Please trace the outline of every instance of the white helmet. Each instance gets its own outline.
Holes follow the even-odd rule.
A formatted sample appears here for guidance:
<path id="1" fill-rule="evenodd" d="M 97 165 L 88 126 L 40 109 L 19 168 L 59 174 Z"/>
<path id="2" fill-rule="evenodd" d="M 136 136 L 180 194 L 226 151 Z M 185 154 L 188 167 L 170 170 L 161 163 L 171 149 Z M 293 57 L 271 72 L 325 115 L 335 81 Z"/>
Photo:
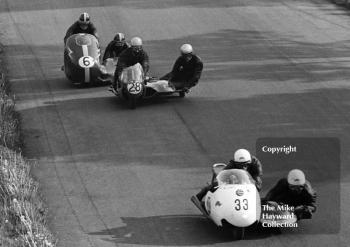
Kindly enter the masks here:
<path id="1" fill-rule="evenodd" d="M 131 40 L 131 46 L 142 46 L 142 39 L 138 37 L 133 37 Z"/>
<path id="2" fill-rule="evenodd" d="M 189 54 L 193 52 L 193 49 L 191 45 L 189 44 L 183 44 L 180 48 L 181 53 L 184 54 Z"/>
<path id="3" fill-rule="evenodd" d="M 234 162 L 240 163 L 244 163 L 251 162 L 252 158 L 251 160 L 251 155 L 248 150 L 244 149 L 238 149 L 234 154 Z"/>
<path id="4" fill-rule="evenodd" d="M 287 180 L 290 185 L 304 185 L 306 180 L 305 181 L 305 176 L 303 172 L 301 170 L 297 169 L 292 169 L 288 174 Z"/>

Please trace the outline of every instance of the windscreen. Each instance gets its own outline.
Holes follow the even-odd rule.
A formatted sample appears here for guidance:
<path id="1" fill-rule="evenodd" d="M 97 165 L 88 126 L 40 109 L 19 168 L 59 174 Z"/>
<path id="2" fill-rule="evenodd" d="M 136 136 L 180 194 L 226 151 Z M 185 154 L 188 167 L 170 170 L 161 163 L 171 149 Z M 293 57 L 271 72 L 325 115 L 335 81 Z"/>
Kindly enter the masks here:
<path id="1" fill-rule="evenodd" d="M 229 170 L 224 170 L 219 173 L 217 177 L 217 178 L 219 185 L 226 184 L 252 184 L 254 183 L 253 180 L 248 172 L 244 170 L 238 169 L 231 169 Z"/>
<path id="2" fill-rule="evenodd" d="M 123 70 L 121 74 L 120 79 L 123 83 L 142 82 L 143 80 L 143 71 L 142 66 L 138 63 L 134 65 L 126 68 L 124 69 Z"/>
<path id="3" fill-rule="evenodd" d="M 92 36 L 90 35 L 83 34 L 79 34 L 75 37 L 75 41 L 78 46 L 82 46 L 84 45 L 88 46 L 92 44 Z"/>

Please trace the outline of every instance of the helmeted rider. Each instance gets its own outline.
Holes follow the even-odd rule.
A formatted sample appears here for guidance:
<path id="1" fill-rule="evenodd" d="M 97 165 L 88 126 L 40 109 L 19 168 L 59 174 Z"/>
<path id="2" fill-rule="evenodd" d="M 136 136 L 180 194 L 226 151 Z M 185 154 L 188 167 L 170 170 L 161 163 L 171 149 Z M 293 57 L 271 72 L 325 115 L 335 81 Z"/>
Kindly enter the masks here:
<path id="1" fill-rule="evenodd" d="M 183 89 L 187 90 L 192 87 L 196 85 L 200 79 L 203 68 L 203 63 L 199 57 L 193 53 L 193 48 L 191 44 L 183 44 L 180 48 L 181 55 L 178 57 L 173 66 L 172 71 L 160 78 L 162 80 L 168 80 L 174 85 L 176 89 Z"/>
<path id="2" fill-rule="evenodd" d="M 131 40 L 131 47 L 128 48 L 123 51 L 119 56 L 116 68 L 114 75 L 114 80 L 112 86 L 115 88 L 118 84 L 119 77 L 123 69 L 127 67 L 132 66 L 138 63 L 142 66 L 144 73 L 144 74 L 146 78 L 148 77 L 149 65 L 149 57 L 146 51 L 144 51 L 142 45 L 143 45 L 142 40 L 141 38 L 137 37 L 133 37 Z"/>
<path id="3" fill-rule="evenodd" d="M 306 180 L 304 172 L 298 169 L 292 169 L 288 174 L 287 178 L 283 178 L 279 180 L 275 186 L 268 192 L 263 201 L 273 201 L 273 202 L 286 204 L 294 207 L 294 213 L 298 220 L 303 219 L 308 219 L 312 218 L 312 213 L 316 212 L 316 201 L 317 195 L 315 191 L 312 187 L 309 181 Z"/>
<path id="4" fill-rule="evenodd" d="M 114 38 L 107 46 L 103 57 L 103 61 L 104 61 L 108 58 L 114 58 L 119 57 L 120 54 L 125 50 L 131 46 L 126 42 L 124 33 L 117 33 L 114 37 Z"/>
<path id="5" fill-rule="evenodd" d="M 245 149 L 238 149 L 234 154 L 234 159 L 229 161 L 228 165 L 224 168 L 224 170 L 233 169 L 243 169 L 247 171 L 252 177 L 255 181 L 256 186 L 259 192 L 261 190 L 262 186 L 262 167 L 261 163 L 255 156 L 251 155 L 249 151 Z"/>
<path id="6" fill-rule="evenodd" d="M 257 190 L 260 191 L 262 186 L 262 179 L 261 181 L 262 173 L 262 165 L 261 163 L 255 156 L 251 155 L 249 151 L 245 149 L 239 149 L 235 151 L 233 160 L 230 160 L 226 167 L 225 166 L 224 170 L 235 169 L 243 169 L 247 171 L 252 177 L 254 179 Z M 217 182 L 215 182 L 205 187 L 196 195 L 199 201 L 201 201 L 208 191 L 212 191 L 217 186 Z"/>
<path id="7" fill-rule="evenodd" d="M 64 38 L 64 43 L 66 43 L 66 41 L 71 35 L 81 33 L 85 33 L 93 35 L 98 39 L 99 38 L 97 32 L 97 30 L 93 23 L 90 21 L 90 17 L 88 13 L 85 12 L 80 15 L 78 20 L 69 27 Z"/>

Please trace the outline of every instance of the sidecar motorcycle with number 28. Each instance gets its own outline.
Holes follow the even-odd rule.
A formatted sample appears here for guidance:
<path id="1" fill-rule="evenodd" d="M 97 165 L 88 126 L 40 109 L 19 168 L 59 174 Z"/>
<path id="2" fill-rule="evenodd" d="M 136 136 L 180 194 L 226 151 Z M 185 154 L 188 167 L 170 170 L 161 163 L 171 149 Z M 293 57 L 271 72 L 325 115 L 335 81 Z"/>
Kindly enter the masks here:
<path id="1" fill-rule="evenodd" d="M 118 79 L 118 87 L 109 89 L 111 91 L 116 95 L 127 101 L 130 108 L 132 109 L 136 108 L 137 102 L 143 99 L 148 99 L 158 95 L 171 95 L 178 92 L 180 97 L 183 97 L 185 91 L 181 90 L 176 90 L 174 86 L 166 80 L 159 80 L 154 77 L 146 80 L 142 66 L 138 63 L 134 65 L 123 69 Z M 117 64 L 108 58 L 106 64 L 107 73 L 110 74 L 110 80 L 113 80 L 113 69 L 110 70 L 111 64 Z"/>

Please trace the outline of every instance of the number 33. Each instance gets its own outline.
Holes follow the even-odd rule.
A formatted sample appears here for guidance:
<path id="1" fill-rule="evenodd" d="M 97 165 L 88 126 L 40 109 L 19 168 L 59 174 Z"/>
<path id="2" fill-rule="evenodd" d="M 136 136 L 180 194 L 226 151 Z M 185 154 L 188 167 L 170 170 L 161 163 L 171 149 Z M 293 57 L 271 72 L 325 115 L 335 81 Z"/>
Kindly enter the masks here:
<path id="1" fill-rule="evenodd" d="M 235 202 L 235 209 L 238 211 L 242 209 L 244 210 L 248 210 L 248 201 L 247 199 L 243 199 L 242 202 L 240 199 L 237 199 L 233 202 Z"/>

